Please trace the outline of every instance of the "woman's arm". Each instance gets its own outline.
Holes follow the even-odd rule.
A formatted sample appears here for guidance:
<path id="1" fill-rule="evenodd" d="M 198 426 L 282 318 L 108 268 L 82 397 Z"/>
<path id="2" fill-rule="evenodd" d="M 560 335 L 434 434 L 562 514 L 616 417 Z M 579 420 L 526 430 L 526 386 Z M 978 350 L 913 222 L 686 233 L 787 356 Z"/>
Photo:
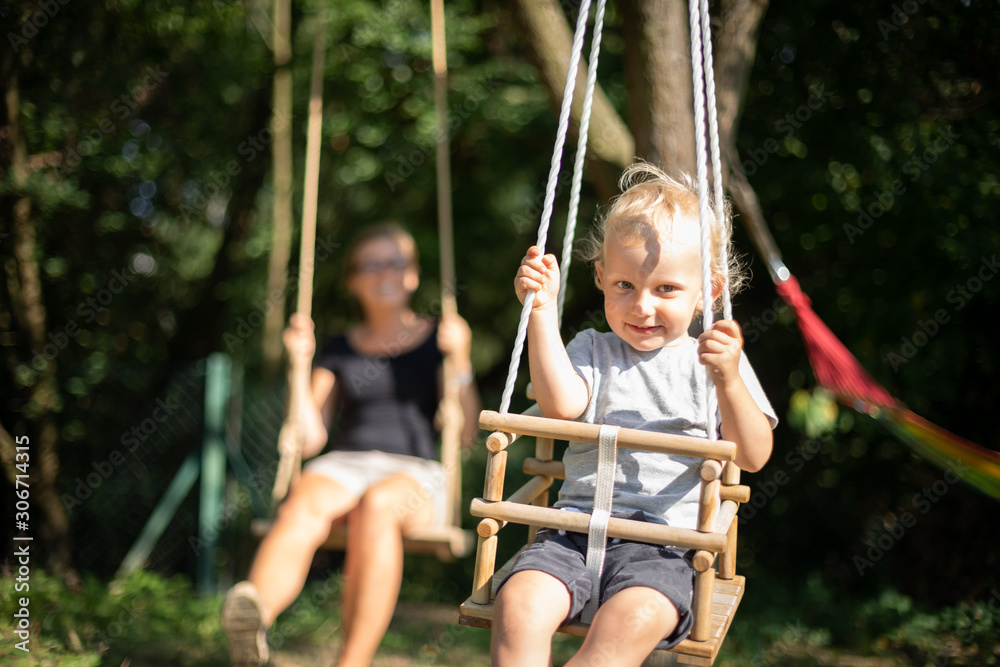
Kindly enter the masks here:
<path id="1" fill-rule="evenodd" d="M 312 372 L 309 408 L 302 417 L 303 439 L 303 459 L 312 458 L 321 452 L 327 443 L 329 435 L 327 426 L 332 419 L 336 385 L 335 375 L 326 368 L 317 368 Z"/>
<path id="2" fill-rule="evenodd" d="M 481 407 L 480 399 L 474 379 L 473 368 L 471 362 L 471 345 L 472 341 L 471 330 L 465 320 L 457 315 L 443 317 L 438 329 L 438 347 L 447 359 L 447 363 L 452 363 L 460 386 L 459 399 L 464 419 L 461 440 L 463 446 L 469 446 L 474 442 L 478 434 L 478 418 Z M 439 396 L 443 395 L 443 375 L 439 381 L 440 391 Z"/>
<path id="3" fill-rule="evenodd" d="M 322 450 L 328 439 L 327 424 L 332 415 L 335 381 L 334 373 L 323 367 L 309 372 L 315 350 L 314 326 L 312 320 L 296 315 L 292 316 L 289 327 L 284 331 L 283 338 L 289 357 L 289 383 L 292 395 L 301 398 L 289 406 L 302 430 L 303 459 L 311 458 Z"/>

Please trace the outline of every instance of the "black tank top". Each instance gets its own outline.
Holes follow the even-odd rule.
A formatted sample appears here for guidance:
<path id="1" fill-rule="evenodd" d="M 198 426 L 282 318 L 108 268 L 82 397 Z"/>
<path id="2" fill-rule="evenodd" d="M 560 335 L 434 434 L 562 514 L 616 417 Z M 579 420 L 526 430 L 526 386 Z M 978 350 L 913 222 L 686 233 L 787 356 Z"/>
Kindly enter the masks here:
<path id="1" fill-rule="evenodd" d="M 381 450 L 385 452 L 434 459 L 437 434 L 434 428 L 434 418 L 438 405 L 438 370 L 443 358 L 437 346 L 437 325 L 426 340 L 414 349 L 395 356 L 369 356 L 360 354 L 351 347 L 345 335 L 334 337 L 325 344 L 317 358 L 316 366 L 328 369 L 335 375 L 339 414 L 336 431 L 332 430 L 329 442 L 332 449 L 359 451 Z"/>

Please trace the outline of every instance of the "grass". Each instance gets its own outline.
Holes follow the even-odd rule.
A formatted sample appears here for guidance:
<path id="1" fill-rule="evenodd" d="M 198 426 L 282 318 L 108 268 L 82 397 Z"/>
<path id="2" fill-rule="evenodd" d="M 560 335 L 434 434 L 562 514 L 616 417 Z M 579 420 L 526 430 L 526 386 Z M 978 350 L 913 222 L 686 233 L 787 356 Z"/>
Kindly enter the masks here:
<path id="1" fill-rule="evenodd" d="M 871 599 L 838 599 L 814 576 L 791 593 L 783 591 L 780 605 L 771 594 L 782 582 L 753 581 L 717 663 L 721 667 L 860 665 L 883 667 L 1000 664 L 1000 592 L 983 602 L 942 609 L 925 608 L 889 589 Z M 223 667 L 228 665 L 226 643 L 218 621 L 222 596 L 199 597 L 187 580 L 142 571 L 115 585 L 87 577 L 77 590 L 70 590 L 59 580 L 34 571 L 30 583 L 30 654 L 17 649 L 13 614 L 20 608 L 14 578 L 7 576 L 0 585 L 0 665 L 79 667 L 138 665 L 145 667 Z M 431 600 L 412 598 L 421 587 L 404 587 L 404 596 L 380 650 L 375 667 L 403 667 L 433 665 L 488 666 L 490 632 L 456 625 L 456 604 L 424 591 Z M 295 605 L 280 617 L 268 637 L 276 652 L 275 667 L 332 663 L 339 641 L 339 576 L 323 581 L 311 582 Z M 579 645 L 580 639 L 560 635 L 554 642 L 554 663 L 564 663 Z"/>

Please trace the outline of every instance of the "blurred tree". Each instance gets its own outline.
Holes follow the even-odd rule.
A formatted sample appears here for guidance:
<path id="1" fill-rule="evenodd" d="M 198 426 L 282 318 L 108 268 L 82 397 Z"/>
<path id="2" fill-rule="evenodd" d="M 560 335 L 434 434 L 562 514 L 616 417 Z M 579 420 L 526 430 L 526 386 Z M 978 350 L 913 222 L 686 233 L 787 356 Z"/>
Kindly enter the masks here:
<path id="1" fill-rule="evenodd" d="M 272 185 L 274 192 L 273 238 L 268 267 L 267 295 L 275 295 L 273 306 L 265 315 L 263 373 L 265 378 L 274 379 L 277 375 L 282 358 L 281 332 L 284 326 L 285 302 L 292 237 L 292 216 L 293 206 L 292 123 L 293 101 L 291 61 L 292 57 L 292 24 L 291 0 L 273 0 L 273 29 L 271 42 L 275 68 L 273 86 L 273 110 L 270 130 L 274 138 L 272 161 Z M 323 29 L 321 20 L 316 29 Z"/>
<path id="2" fill-rule="evenodd" d="M 5 429 L 0 442 L 5 474 L 13 486 L 30 491 L 30 496 L 42 509 L 34 524 L 48 548 L 47 567 L 71 581 L 77 578 L 71 562 L 68 520 L 55 486 L 59 468 L 57 445 L 58 430 L 54 413 L 59 409 L 60 395 L 57 387 L 55 354 L 46 353 L 49 346 L 57 350 L 68 342 L 66 332 L 50 333 L 39 268 L 40 255 L 35 228 L 31 222 L 33 202 L 31 188 L 40 185 L 29 168 L 21 123 L 20 89 L 13 51 L 4 52 L 1 74 L 5 100 L 3 125 L 6 129 L 3 153 L 7 159 L 8 188 L 0 205 L 1 239 L 10 241 L 12 259 L 4 263 L 12 312 L 0 311 L 0 315 L 16 337 L 35 353 L 26 372 L 33 376 L 27 394 L 27 410 L 35 422 L 27 457 L 17 455 L 14 442 Z M 29 512 L 18 514 L 17 528 L 26 533 L 32 525 Z M 15 435 L 24 435 L 24 428 L 18 428 Z"/>
<path id="3" fill-rule="evenodd" d="M 694 132 L 689 25 L 686 3 L 679 0 L 630 0 L 621 4 L 621 21 L 629 116 L 628 126 L 608 103 L 603 91 L 597 92 L 596 111 L 591 121 L 592 153 L 598 159 L 592 169 L 603 193 L 614 194 L 617 174 L 637 156 L 671 170 L 695 171 Z M 720 141 L 723 153 L 735 145 L 736 130 L 751 67 L 754 61 L 757 33 L 768 4 L 767 0 L 733 0 L 717 4 L 713 40 Z M 573 34 L 556 0 L 521 0 L 515 4 L 525 43 L 556 110 L 561 100 Z M 581 63 L 575 93 L 573 120 L 578 124 L 586 75 L 586 63 Z"/>
<path id="4" fill-rule="evenodd" d="M 32 446 L 31 532 L 42 538 L 41 552 L 53 570 L 70 571 L 69 530 L 84 531 L 114 503 L 113 495 L 83 503 L 111 474 L 129 439 L 130 422 L 159 393 L 178 359 L 204 356 L 214 343 L 212 318 L 197 313 L 220 296 L 217 285 L 243 261 L 238 249 L 249 230 L 263 171 L 245 125 L 250 120 L 255 141 L 262 125 L 249 114 L 236 123 L 223 110 L 244 99 L 253 111 L 259 59 L 239 43 L 258 41 L 242 8 L 221 3 L 123 3 L 79 6 L 22 2 L 3 8 L 12 28 L 4 54 L 5 117 L 0 182 L 0 243 L 7 277 L 0 305 L 5 367 L 1 421 L 12 435 L 29 435 Z M 163 459 L 166 480 L 179 460 Z M 135 538 L 124 534 L 109 541 L 114 545 Z M 206 132 L 217 140 L 214 148 L 205 144 Z"/>

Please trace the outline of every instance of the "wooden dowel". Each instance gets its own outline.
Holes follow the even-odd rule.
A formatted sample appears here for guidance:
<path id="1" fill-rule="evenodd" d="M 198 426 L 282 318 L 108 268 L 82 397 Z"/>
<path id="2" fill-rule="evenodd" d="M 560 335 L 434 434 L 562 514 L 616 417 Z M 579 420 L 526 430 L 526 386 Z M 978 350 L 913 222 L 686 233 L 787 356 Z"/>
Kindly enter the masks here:
<path id="1" fill-rule="evenodd" d="M 696 572 L 695 581 L 693 608 L 694 619 L 692 629 L 689 636 L 693 641 L 706 641 L 710 638 L 711 620 L 711 609 L 714 590 L 715 569 L 709 569 L 704 572 Z"/>
<path id="2" fill-rule="evenodd" d="M 484 490 L 484 499 L 490 501 L 498 501 L 503 499 L 503 489 L 507 455 L 507 451 L 502 451 L 489 454 L 488 457 Z"/>
<path id="3" fill-rule="evenodd" d="M 712 441 L 702 438 L 621 428 L 619 432 L 618 447 L 727 461 L 732 460 L 735 454 L 735 444 L 725 440 Z M 600 425 L 530 416 L 509 414 L 503 415 L 494 411 L 483 411 L 480 415 L 480 427 L 487 430 L 493 430 L 581 442 L 597 445 Z"/>
<path id="4" fill-rule="evenodd" d="M 671 545 L 691 549 L 704 549 L 718 553 L 724 550 L 726 543 L 726 533 L 701 533 L 695 530 L 612 517 L 609 521 L 608 536 L 646 543 Z M 505 501 L 489 502 L 478 498 L 471 501 L 470 514 L 477 517 L 491 517 L 503 521 L 529 525 L 537 525 L 586 534 L 588 530 L 590 515 L 586 513 L 563 511 L 555 509 L 516 504 Z"/>
<path id="5" fill-rule="evenodd" d="M 547 506 L 547 490 L 551 485 L 553 480 L 551 477 L 535 476 L 508 498 L 507 502 L 522 504 L 534 504 L 539 496 L 546 496 L 546 501 L 543 507 Z M 495 534 L 509 522 L 488 518 L 481 522 L 477 528 L 478 534 L 485 537 Z M 488 520 L 496 524 L 495 530 L 490 523 L 484 526 Z"/>
<path id="6" fill-rule="evenodd" d="M 738 504 L 733 501 L 728 500 L 722 502 L 713 527 L 714 532 L 719 533 L 728 533 L 729 527 L 733 524 L 738 510 Z"/>
<path id="7" fill-rule="evenodd" d="M 720 490 L 720 499 L 725 500 L 730 500 L 741 503 L 745 503 L 749 502 L 750 494 L 750 487 L 743 485 L 726 486 L 724 483 Z"/>
<path id="8" fill-rule="evenodd" d="M 721 478 L 723 468 L 721 463 L 719 461 L 711 460 L 705 460 L 700 467 L 700 475 L 703 480 L 707 482 L 717 480 Z"/>
<path id="9" fill-rule="evenodd" d="M 537 497 L 551 486 L 554 478 L 542 476 L 533 477 L 507 499 L 507 502 L 529 504 L 533 502 Z"/>
<path id="10" fill-rule="evenodd" d="M 704 572 L 711 568 L 717 555 L 707 550 L 697 550 L 692 560 L 692 564 L 696 572 Z"/>
<path id="11" fill-rule="evenodd" d="M 709 532 L 713 530 L 715 525 L 715 521 L 719 510 L 719 490 L 721 483 L 719 479 L 715 479 L 711 481 L 703 481 L 701 488 L 701 492 L 698 517 L 698 530 L 704 532 Z"/>
<path id="12" fill-rule="evenodd" d="M 503 526 L 504 524 L 495 519 L 490 518 L 486 518 L 481 520 L 477 527 L 477 534 L 481 537 L 490 537 L 496 535 Z"/>
<path id="13" fill-rule="evenodd" d="M 731 580 L 735 575 L 736 565 L 737 539 L 738 521 L 731 521 L 727 535 L 727 545 L 726 550 L 719 556 L 719 577 L 722 579 Z"/>
<path id="14" fill-rule="evenodd" d="M 726 463 L 723 472 L 723 483 L 726 485 L 734 485 L 739 484 L 741 470 L 734 462 L 730 461 Z"/>
<path id="15" fill-rule="evenodd" d="M 529 457 L 523 462 L 523 470 L 526 474 L 533 475 L 542 475 L 558 479 L 565 479 L 565 471 L 563 461 L 541 460 Z"/>
<path id="16" fill-rule="evenodd" d="M 489 452 L 498 452 L 504 450 L 521 436 L 521 434 L 494 430 L 486 439 L 486 446 Z M 537 404 L 534 404 L 523 412 L 522 415 L 542 417 L 542 413 Z M 480 428 L 487 430 L 491 430 L 486 427 L 480 422 Z"/>
<path id="17" fill-rule="evenodd" d="M 536 458 L 542 461 L 551 461 L 554 454 L 554 440 L 551 438 L 544 438 L 540 437 L 536 439 L 535 459 Z"/>
<path id="18" fill-rule="evenodd" d="M 489 537 L 479 537 L 478 542 L 473 585 L 471 597 L 472 601 L 478 604 L 489 604 L 491 600 L 492 578 L 495 571 L 496 550 L 498 537 L 494 535 Z"/>

